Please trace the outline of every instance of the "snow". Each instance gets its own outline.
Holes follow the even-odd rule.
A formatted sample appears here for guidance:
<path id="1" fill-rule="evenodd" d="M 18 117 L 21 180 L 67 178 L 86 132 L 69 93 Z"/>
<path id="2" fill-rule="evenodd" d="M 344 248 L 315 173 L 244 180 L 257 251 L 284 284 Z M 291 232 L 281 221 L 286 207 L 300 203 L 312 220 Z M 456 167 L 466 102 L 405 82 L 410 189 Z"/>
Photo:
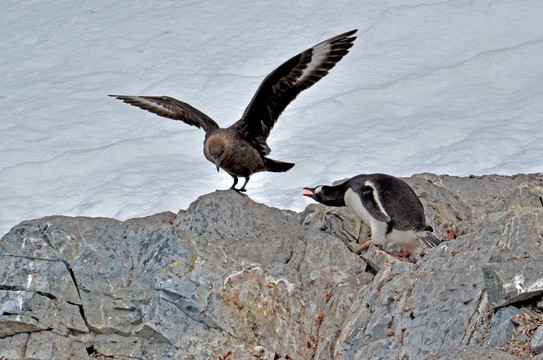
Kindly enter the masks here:
<path id="1" fill-rule="evenodd" d="M 402 177 L 422 172 L 464 176 L 495 173 L 507 175 L 543 171 L 543 3 L 539 0 L 509 1 L 418 0 L 360 1 L 351 0 L 302 2 L 298 1 L 166 1 L 126 2 L 22 1 L 6 0 L 0 20 L 0 105 L 4 112 L 0 120 L 0 235 L 22 220 L 51 215 L 114 217 L 121 220 L 184 208 L 201 195 L 231 186 L 231 177 L 208 162 L 202 154 L 203 131 L 175 121 L 165 119 L 111 98 L 106 94 L 137 95 L 169 95 L 193 105 L 226 127 L 240 117 L 263 78 L 286 59 L 332 36 L 358 27 L 358 37 L 350 53 L 321 81 L 301 94 L 283 113 L 268 139 L 273 159 L 297 163 L 288 173 L 261 173 L 253 176 L 248 185 L 248 196 L 271 206 L 299 211 L 312 201 L 302 196 L 302 187 L 323 184 L 362 173 L 383 172 Z"/>

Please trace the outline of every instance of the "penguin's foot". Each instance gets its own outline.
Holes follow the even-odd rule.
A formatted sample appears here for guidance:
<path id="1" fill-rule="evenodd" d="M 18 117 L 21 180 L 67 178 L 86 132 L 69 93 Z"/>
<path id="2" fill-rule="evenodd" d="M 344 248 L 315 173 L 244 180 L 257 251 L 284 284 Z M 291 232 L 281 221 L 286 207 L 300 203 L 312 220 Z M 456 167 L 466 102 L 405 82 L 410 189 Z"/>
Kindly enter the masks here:
<path id="1" fill-rule="evenodd" d="M 411 252 L 403 244 L 402 248 L 403 252 L 396 256 L 395 257 L 400 260 L 415 263 L 418 261 L 415 257 L 411 257 Z"/>
<path id="2" fill-rule="evenodd" d="M 359 252 L 364 249 L 370 247 L 368 246 L 372 245 L 372 241 L 371 238 L 370 238 L 361 245 L 360 246 L 357 251 L 358 252 Z"/>
<path id="3" fill-rule="evenodd" d="M 401 261 L 406 261 L 411 262 L 411 259 L 408 257 L 412 254 L 406 249 L 402 248 L 403 250 L 402 254 L 397 255 L 385 250 L 380 246 L 372 243 L 371 237 L 359 247 L 356 254 L 360 254 L 361 251 L 371 246 L 375 247 L 378 250 L 388 255 Z M 412 262 L 416 262 L 416 259 L 415 261 Z"/>

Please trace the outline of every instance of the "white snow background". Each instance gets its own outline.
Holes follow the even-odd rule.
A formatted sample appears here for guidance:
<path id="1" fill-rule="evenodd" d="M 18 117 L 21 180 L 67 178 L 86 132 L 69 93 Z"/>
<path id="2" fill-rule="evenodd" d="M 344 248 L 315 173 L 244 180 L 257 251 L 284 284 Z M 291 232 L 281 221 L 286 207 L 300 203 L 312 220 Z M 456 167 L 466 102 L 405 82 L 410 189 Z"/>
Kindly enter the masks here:
<path id="1" fill-rule="evenodd" d="M 22 220 L 57 214 L 125 219 L 185 208 L 200 195 L 230 187 L 233 179 L 204 158 L 202 150 L 204 131 L 123 103 L 106 95 L 168 95 L 192 104 L 225 127 L 238 120 L 264 77 L 287 59 L 329 37 L 358 27 L 357 38 L 351 52 L 320 82 L 300 94 L 279 119 L 268 140 L 272 159 L 297 163 L 288 173 L 259 173 L 250 178 L 247 195 L 270 206 L 299 211 L 312 201 L 302 196 L 304 186 L 315 186 L 362 173 L 383 172 L 402 177 L 422 172 L 457 175 L 543 172 L 543 4 L 542 0 L 448 1 L 409 0 L 269 1 L 57 1 L 4 0 L 0 22 L 0 235 Z"/>

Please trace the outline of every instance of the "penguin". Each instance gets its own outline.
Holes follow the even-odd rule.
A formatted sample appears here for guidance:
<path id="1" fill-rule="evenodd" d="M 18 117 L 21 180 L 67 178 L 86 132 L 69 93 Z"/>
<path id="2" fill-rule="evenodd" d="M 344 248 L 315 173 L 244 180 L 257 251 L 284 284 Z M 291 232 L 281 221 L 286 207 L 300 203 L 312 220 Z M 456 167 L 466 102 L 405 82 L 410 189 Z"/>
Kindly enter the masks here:
<path id="1" fill-rule="evenodd" d="M 321 185 L 314 188 L 303 188 L 311 193 L 302 194 L 316 201 L 329 206 L 348 206 L 366 224 L 371 228 L 371 239 L 362 244 L 359 250 L 373 244 L 381 247 L 390 242 L 401 243 L 404 250 L 403 256 L 407 256 L 422 243 L 429 247 L 435 247 L 442 242 L 432 234 L 433 228 L 427 225 L 423 206 L 418 197 L 405 181 L 390 175 L 378 173 L 376 174 L 364 174 L 353 177 L 338 185 L 332 186 L 325 186 Z"/>
<path id="2" fill-rule="evenodd" d="M 325 76 L 349 51 L 356 37 L 352 36 L 357 31 L 356 29 L 328 39 L 296 55 L 271 72 L 262 82 L 239 121 L 227 128 L 220 128 L 216 122 L 204 113 L 184 102 L 168 96 L 141 96 L 109 95 L 124 102 L 167 118 L 183 121 L 187 124 L 201 128 L 205 131 L 204 152 L 206 159 L 214 164 L 217 170 L 222 169 L 235 179 L 231 189 L 240 192 L 246 191 L 246 186 L 252 174 L 263 171 L 278 172 L 286 172 L 296 164 L 269 159 L 267 156 L 271 151 L 266 141 L 274 125 L 285 108 L 296 98 L 299 93 L 313 85 Z M 239 177 L 245 178 L 245 182 L 241 188 L 235 188 Z"/>

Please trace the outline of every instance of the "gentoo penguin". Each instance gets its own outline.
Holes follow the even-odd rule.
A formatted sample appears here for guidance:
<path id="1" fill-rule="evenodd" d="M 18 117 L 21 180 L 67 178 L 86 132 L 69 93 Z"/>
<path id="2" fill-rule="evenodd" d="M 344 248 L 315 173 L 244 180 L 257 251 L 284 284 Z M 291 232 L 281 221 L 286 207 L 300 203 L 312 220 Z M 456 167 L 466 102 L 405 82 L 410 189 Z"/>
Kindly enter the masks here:
<path id="1" fill-rule="evenodd" d="M 135 96 L 109 95 L 130 104 L 171 119 L 179 120 L 202 129 L 206 132 L 204 143 L 204 156 L 216 166 L 218 172 L 220 167 L 233 177 L 234 181 L 231 189 L 244 192 L 251 175 L 260 171 L 285 172 L 292 168 L 295 164 L 273 160 L 265 156 L 272 152 L 266 142 L 271 130 L 282 112 L 297 96 L 300 92 L 312 86 L 326 75 L 348 52 L 356 38 L 352 36 L 357 30 L 352 31 L 333 37 L 310 48 L 293 57 L 274 70 L 264 79 L 239 121 L 227 128 L 220 128 L 216 122 L 206 115 L 188 104 L 168 96 Z M 239 177 L 245 177 L 245 182 L 241 188 L 235 189 Z"/>
<path id="2" fill-rule="evenodd" d="M 361 248 L 367 247 L 371 244 L 382 246 L 390 241 L 402 244 L 406 254 L 416 248 L 421 242 L 430 247 L 434 247 L 442 243 L 432 233 L 433 229 L 426 224 L 423 205 L 415 193 L 406 182 L 398 178 L 384 174 L 357 175 L 337 186 L 318 186 L 314 188 L 303 188 L 311 193 L 305 195 L 323 204 L 331 206 L 349 206 L 363 222 L 371 228 L 371 239 L 364 243 Z"/>

